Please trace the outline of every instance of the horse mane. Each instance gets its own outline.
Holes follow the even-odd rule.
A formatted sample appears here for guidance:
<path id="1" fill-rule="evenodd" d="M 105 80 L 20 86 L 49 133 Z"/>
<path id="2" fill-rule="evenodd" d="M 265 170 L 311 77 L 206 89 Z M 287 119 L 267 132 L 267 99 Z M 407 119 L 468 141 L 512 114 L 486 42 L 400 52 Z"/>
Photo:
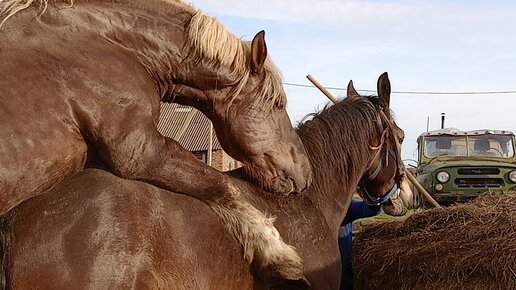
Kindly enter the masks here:
<path id="1" fill-rule="evenodd" d="M 333 105 L 328 105 L 320 112 L 313 114 L 313 118 L 299 125 L 296 131 L 307 149 L 314 174 L 314 192 L 330 192 L 335 189 L 335 184 L 338 184 L 337 188 L 347 189 L 356 181 L 351 178 L 360 178 L 371 154 L 369 148 L 371 140 L 377 133 L 378 101 L 376 97 L 352 96 L 344 99 Z"/>
<path id="2" fill-rule="evenodd" d="M 240 92 L 247 82 L 251 74 L 249 57 L 250 48 L 248 44 L 226 30 L 222 24 L 213 17 L 205 15 L 198 9 L 192 17 L 190 23 L 187 28 L 188 39 L 190 46 L 194 51 L 195 58 L 194 61 L 198 61 L 207 57 L 215 67 L 220 66 L 230 67 L 234 76 L 239 80 L 232 92 L 229 101 L 232 102 Z M 279 71 L 268 56 L 264 64 L 265 75 L 261 85 L 257 88 L 256 95 L 251 101 L 260 104 L 265 107 L 271 108 L 275 105 L 284 105 L 286 101 L 282 85 L 283 80 Z"/>
<path id="3" fill-rule="evenodd" d="M 135 3 L 144 7 L 146 3 L 152 2 L 161 3 L 165 6 L 172 5 L 179 8 L 192 15 L 190 22 L 187 26 L 185 32 L 189 46 L 193 52 L 193 61 L 206 60 L 215 68 L 223 66 L 230 68 L 233 74 L 238 80 L 227 101 L 231 102 L 238 96 L 250 77 L 249 45 L 225 29 L 225 27 L 213 17 L 205 15 L 198 9 L 179 0 L 150 0 L 144 1 L 136 0 Z M 279 71 L 268 56 L 264 66 L 265 71 L 264 78 L 255 92 L 256 96 L 248 101 L 270 109 L 276 105 L 285 105 L 286 100 L 282 85 L 283 80 Z M 0 28 L 13 15 L 32 6 L 39 7 L 40 11 L 39 15 L 43 14 L 47 8 L 49 3 L 68 3 L 70 8 L 76 2 L 115 2 L 115 0 L 4 0 L 0 5 Z"/>

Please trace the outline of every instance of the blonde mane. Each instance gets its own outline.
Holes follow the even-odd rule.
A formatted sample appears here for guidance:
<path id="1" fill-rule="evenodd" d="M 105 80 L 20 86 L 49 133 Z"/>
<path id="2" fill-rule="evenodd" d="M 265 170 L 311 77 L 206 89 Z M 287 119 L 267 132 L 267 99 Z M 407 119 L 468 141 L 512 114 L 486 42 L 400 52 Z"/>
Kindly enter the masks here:
<path id="1" fill-rule="evenodd" d="M 192 17 L 187 29 L 188 40 L 197 57 L 210 59 L 214 66 L 223 66 L 230 67 L 233 73 L 239 80 L 232 93 L 228 101 L 232 102 L 244 87 L 251 75 L 250 68 L 249 52 L 250 48 L 246 43 L 229 32 L 213 17 L 205 15 L 198 9 Z M 272 62 L 268 56 L 264 65 L 265 75 L 263 80 L 257 90 L 257 96 L 252 100 L 269 109 L 276 105 L 284 105 L 286 102 L 283 92 L 282 83 L 282 77 L 279 71 Z"/>
<path id="2" fill-rule="evenodd" d="M 180 7 L 193 15 L 188 26 L 185 31 L 190 47 L 193 51 L 193 55 L 198 58 L 209 59 L 214 68 L 222 66 L 229 67 L 238 81 L 231 93 L 228 101 L 232 102 L 239 94 L 246 84 L 251 75 L 249 62 L 249 46 L 244 42 L 229 32 L 213 17 L 205 15 L 199 10 L 190 5 L 185 3 L 180 0 L 147 0 L 180 6 Z M 286 101 L 282 85 L 282 77 L 279 71 L 272 62 L 268 56 L 264 66 L 265 71 L 264 78 L 260 83 L 256 90 L 256 96 L 249 101 L 269 109 L 276 105 L 284 106 Z M 0 28 L 11 17 L 17 13 L 32 6 L 38 7 L 40 11 L 39 15 L 43 14 L 47 8 L 49 3 L 68 3 L 70 8 L 74 4 L 74 0 L 4 0 L 0 5 Z M 115 0 L 77 0 L 76 2 L 112 2 Z M 142 0 L 136 2 L 145 2 Z"/>

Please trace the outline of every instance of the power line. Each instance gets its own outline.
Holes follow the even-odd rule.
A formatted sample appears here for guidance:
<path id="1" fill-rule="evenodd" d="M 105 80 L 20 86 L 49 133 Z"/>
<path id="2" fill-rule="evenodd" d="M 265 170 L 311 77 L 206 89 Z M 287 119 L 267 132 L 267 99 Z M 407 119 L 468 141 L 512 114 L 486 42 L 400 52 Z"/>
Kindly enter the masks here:
<path id="1" fill-rule="evenodd" d="M 390 93 L 397 94 L 401 94 L 424 95 L 483 95 L 506 94 L 516 94 L 516 90 L 509 90 L 505 91 L 482 91 L 472 92 L 474 91 L 466 92 L 433 92 L 427 91 L 429 92 L 421 91 L 393 91 Z M 291 83 L 285 82 L 284 85 L 288 86 L 299 87 L 312 88 L 316 88 L 315 86 L 295 83 Z M 331 90 L 346 91 L 346 88 L 336 87 L 324 87 L 327 89 Z M 369 93 L 376 93 L 376 90 L 357 90 L 357 91 Z"/>

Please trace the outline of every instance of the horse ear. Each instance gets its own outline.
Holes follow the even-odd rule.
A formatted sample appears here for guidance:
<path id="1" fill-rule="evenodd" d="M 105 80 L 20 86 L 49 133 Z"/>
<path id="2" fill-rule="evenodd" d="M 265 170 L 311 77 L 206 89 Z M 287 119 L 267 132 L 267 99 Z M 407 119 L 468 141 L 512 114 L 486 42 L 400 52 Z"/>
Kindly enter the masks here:
<path id="1" fill-rule="evenodd" d="M 347 97 L 354 96 L 359 96 L 359 94 L 355 89 L 353 83 L 353 82 L 354 81 L 350 80 L 347 87 Z"/>
<path id="2" fill-rule="evenodd" d="M 377 90 L 380 101 L 380 105 L 382 109 L 384 109 L 388 110 L 390 101 L 391 87 L 387 72 L 385 72 L 379 77 L 377 85 Z"/>
<path id="3" fill-rule="evenodd" d="M 261 72 L 263 68 L 267 55 L 267 47 L 265 41 L 265 32 L 262 30 L 256 34 L 252 41 L 251 46 L 251 59 L 250 63 L 251 67 L 251 73 L 257 74 Z"/>

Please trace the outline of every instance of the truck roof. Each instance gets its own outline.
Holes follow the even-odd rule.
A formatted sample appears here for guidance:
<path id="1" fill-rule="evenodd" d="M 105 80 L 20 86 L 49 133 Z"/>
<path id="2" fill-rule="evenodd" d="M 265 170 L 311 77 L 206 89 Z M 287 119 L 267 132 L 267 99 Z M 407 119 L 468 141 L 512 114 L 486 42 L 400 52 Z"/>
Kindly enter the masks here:
<path id="1" fill-rule="evenodd" d="M 458 129 L 454 128 L 446 128 L 442 129 L 425 132 L 418 137 L 418 141 L 421 137 L 426 136 L 438 136 L 442 135 L 455 136 L 464 136 L 485 135 L 491 134 L 496 135 L 514 135 L 514 133 L 510 131 L 506 130 L 491 130 L 487 129 L 467 131 L 462 131 Z"/>

